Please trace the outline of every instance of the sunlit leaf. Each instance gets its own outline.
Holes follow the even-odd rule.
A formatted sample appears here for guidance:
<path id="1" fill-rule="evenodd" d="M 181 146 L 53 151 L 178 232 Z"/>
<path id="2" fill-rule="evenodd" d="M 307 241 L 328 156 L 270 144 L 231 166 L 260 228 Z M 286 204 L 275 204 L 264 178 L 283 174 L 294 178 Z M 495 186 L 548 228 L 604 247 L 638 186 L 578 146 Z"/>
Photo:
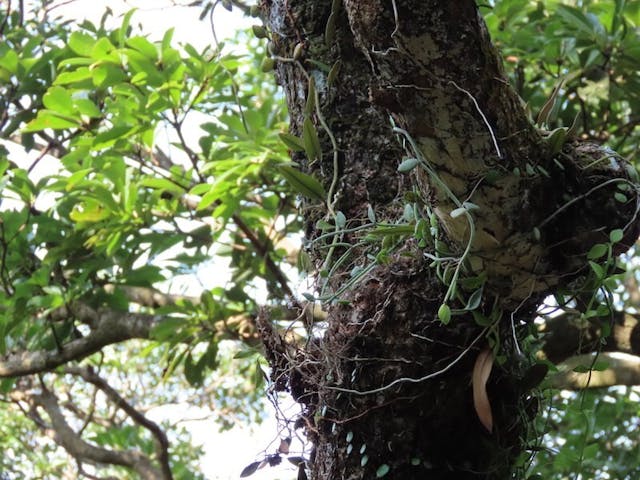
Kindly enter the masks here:
<path id="1" fill-rule="evenodd" d="M 81 56 L 86 57 L 90 56 L 93 50 L 96 40 L 95 38 L 86 33 L 76 31 L 71 33 L 68 41 L 68 45 L 76 54 Z"/>
<path id="2" fill-rule="evenodd" d="M 25 132 L 36 132 L 48 129 L 57 130 L 61 130 L 80 127 L 80 121 L 73 117 L 65 115 L 62 115 L 56 112 L 48 110 L 40 110 L 34 120 L 30 121 L 22 131 Z"/>

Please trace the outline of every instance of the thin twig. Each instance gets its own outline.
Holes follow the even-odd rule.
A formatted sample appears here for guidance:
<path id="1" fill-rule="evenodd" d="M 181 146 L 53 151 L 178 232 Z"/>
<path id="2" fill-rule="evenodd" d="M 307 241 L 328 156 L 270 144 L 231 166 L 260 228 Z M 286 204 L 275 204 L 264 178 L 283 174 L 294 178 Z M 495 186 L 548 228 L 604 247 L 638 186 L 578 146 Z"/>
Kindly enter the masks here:
<path id="1" fill-rule="evenodd" d="M 117 407 L 121 409 L 137 424 L 149 431 L 153 436 L 156 442 L 156 453 L 165 479 L 172 480 L 173 478 L 169 462 L 169 442 L 165 433 L 158 424 L 150 420 L 143 414 L 134 407 L 101 377 L 93 372 L 90 368 L 74 367 L 67 367 L 63 370 L 68 374 L 79 377 L 101 390 Z"/>

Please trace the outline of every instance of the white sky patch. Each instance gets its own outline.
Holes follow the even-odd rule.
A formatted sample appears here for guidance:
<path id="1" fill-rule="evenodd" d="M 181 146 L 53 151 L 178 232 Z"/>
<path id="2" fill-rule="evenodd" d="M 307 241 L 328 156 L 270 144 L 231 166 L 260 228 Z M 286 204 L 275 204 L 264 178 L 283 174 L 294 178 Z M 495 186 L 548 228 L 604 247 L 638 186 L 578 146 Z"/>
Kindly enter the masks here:
<path id="1" fill-rule="evenodd" d="M 140 23 L 142 32 L 149 35 L 150 41 L 160 41 L 167 30 L 175 27 L 174 40 L 180 43 L 189 43 L 199 48 L 214 45 L 214 40 L 209 15 L 202 21 L 198 21 L 199 7 L 182 6 L 177 2 L 170 0 L 74 0 L 66 2 L 62 1 L 56 2 L 59 6 L 53 10 L 54 14 L 78 21 L 86 19 L 98 25 L 104 12 L 109 8 L 113 11 L 113 16 L 107 20 L 107 26 L 116 27 L 120 25 L 122 15 L 133 9 L 137 9 L 130 24 L 136 28 Z M 239 29 L 248 28 L 252 23 L 250 19 L 243 18 L 240 12 L 236 9 L 230 12 L 218 5 L 214 12 L 213 18 L 216 34 L 219 40 L 232 37 Z"/>

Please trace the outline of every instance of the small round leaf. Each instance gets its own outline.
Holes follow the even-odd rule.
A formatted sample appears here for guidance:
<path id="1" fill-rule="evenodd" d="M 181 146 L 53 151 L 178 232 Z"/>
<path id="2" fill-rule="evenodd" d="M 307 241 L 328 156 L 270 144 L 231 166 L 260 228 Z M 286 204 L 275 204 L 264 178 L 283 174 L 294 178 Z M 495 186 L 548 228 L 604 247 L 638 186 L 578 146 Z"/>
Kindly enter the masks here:
<path id="1" fill-rule="evenodd" d="M 385 476 L 390 470 L 390 468 L 387 464 L 383 464 L 377 469 L 376 474 L 376 478 L 381 478 Z"/>
<path id="2" fill-rule="evenodd" d="M 612 231 L 611 231 L 609 236 L 611 243 L 617 243 L 621 241 L 624 235 L 624 233 L 622 229 L 616 229 Z"/>
<path id="3" fill-rule="evenodd" d="M 439 308 L 438 311 L 438 317 L 443 324 L 448 324 L 450 320 L 451 316 L 451 311 L 450 307 L 446 304 L 443 303 Z"/>
<path id="4" fill-rule="evenodd" d="M 417 158 L 407 158 L 401 162 L 397 169 L 398 171 L 402 173 L 406 173 L 412 170 L 418 165 L 419 161 Z"/>
<path id="5" fill-rule="evenodd" d="M 605 244 L 601 244 L 601 243 L 593 246 L 589 251 L 587 255 L 588 259 L 592 260 L 600 258 L 606 255 L 608 251 L 608 246 Z"/>

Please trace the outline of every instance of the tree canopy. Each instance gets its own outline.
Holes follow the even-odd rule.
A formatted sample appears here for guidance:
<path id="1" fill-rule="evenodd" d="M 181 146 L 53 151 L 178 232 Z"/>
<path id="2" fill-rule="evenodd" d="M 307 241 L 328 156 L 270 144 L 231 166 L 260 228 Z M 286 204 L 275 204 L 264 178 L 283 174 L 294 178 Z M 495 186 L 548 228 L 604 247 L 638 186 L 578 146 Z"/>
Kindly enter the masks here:
<path id="1" fill-rule="evenodd" d="M 149 409 L 172 404 L 210 407 L 223 431 L 238 422 L 259 422 L 265 409 L 286 389 L 298 400 L 311 394 L 296 392 L 295 371 L 278 377 L 278 355 L 294 357 L 315 349 L 327 328 L 326 313 L 359 305 L 348 293 L 405 254 L 408 243 L 427 252 L 446 291 L 434 318 L 439 329 L 452 329 L 465 314 L 487 335 L 491 361 L 500 365 L 502 336 L 486 306 L 491 283 L 486 274 L 465 275 L 467 255 L 446 242 L 447 228 L 434 212 L 420 212 L 412 195 L 371 206 L 356 220 L 333 199 L 360 188 L 359 179 L 336 182 L 337 170 L 324 171 L 323 156 L 335 163 L 340 152 L 331 127 L 339 123 L 341 112 L 321 113 L 331 87 L 343 80 L 339 62 L 328 64 L 299 37 L 295 51 L 283 54 L 273 16 L 294 17 L 271 7 L 235 1 L 193 2 L 193 21 L 206 21 L 223 7 L 256 17 L 253 30 L 238 35 L 247 53 L 234 54 L 212 36 L 208 49 L 175 43 L 169 30 L 159 42 L 150 40 L 134 9 L 115 22 L 108 10 L 97 24 L 56 17 L 55 2 L 44 0 L 25 7 L 23 2 L 7 2 L 0 12 L 0 412 L 0 478 L 204 478 L 187 432 L 179 426 L 151 421 Z M 635 478 L 640 472 L 640 452 L 636 433 L 640 378 L 638 323 L 638 264 L 634 247 L 617 259 L 635 240 L 626 228 L 591 232 L 589 250 L 566 261 L 581 268 L 571 281 L 559 284 L 537 309 L 537 320 L 519 327 L 515 345 L 529 360 L 531 430 L 514 474 L 520 478 Z M 620 161 L 624 170 L 612 184 L 619 211 L 636 208 L 637 154 L 640 147 L 640 3 L 624 1 L 564 1 L 498 0 L 478 4 L 511 86 L 533 126 L 544 134 L 543 150 L 559 156 L 571 138 L 606 146 L 611 151 L 583 169 Z M 280 445 L 263 452 L 249 452 L 237 472 L 246 476 L 288 458 L 294 466 L 290 477 L 306 478 L 311 454 L 309 416 L 290 417 L 278 412 Z M 487 427 L 486 405 L 491 418 L 491 395 L 481 392 L 491 373 L 490 363 L 483 382 L 475 377 L 473 411 Z M 516 174 L 522 178 L 551 179 L 565 168 L 558 160 L 553 171 L 532 161 Z M 400 154 L 391 169 L 399 175 L 412 176 L 421 159 Z M 342 12 L 339 1 L 330 2 L 324 41 L 329 45 Z M 364 442 L 346 440 L 362 468 L 369 460 Z M 407 146 L 413 138 L 387 124 L 390 143 Z M 371 86 L 372 104 L 382 104 L 394 114 L 393 100 Z M 290 110 L 305 112 L 300 128 L 290 131 L 285 92 Z M 449 214 L 451 218 L 471 216 L 476 206 L 467 201 Z M 574 190 L 559 192 L 564 212 L 576 203 Z M 550 217 L 529 231 L 532 239 L 546 235 Z M 276 86 L 272 71 L 280 65 L 299 73 L 278 73 L 284 92 Z M 373 469 L 378 477 L 396 478 L 385 462 Z M 295 75 L 308 85 L 302 93 L 291 92 Z M 302 451 L 288 451 L 292 436 L 303 439 Z M 318 410 L 312 420 L 320 425 L 327 412 Z M 339 390 L 342 379 L 324 378 Z M 475 97 L 455 84 L 461 96 Z"/>

